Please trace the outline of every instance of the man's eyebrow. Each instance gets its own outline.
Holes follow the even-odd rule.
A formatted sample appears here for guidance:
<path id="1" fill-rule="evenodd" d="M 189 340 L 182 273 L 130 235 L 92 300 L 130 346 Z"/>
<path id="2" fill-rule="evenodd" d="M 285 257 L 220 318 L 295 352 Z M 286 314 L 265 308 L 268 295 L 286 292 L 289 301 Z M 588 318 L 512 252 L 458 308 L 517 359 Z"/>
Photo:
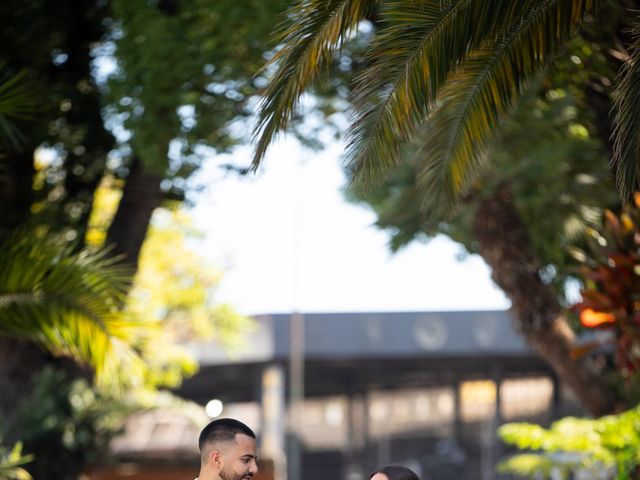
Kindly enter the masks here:
<path id="1" fill-rule="evenodd" d="M 241 458 L 248 457 L 252 458 L 256 460 L 258 459 L 258 456 L 253 454 L 247 453 L 241 456 L 243 457 Z"/>

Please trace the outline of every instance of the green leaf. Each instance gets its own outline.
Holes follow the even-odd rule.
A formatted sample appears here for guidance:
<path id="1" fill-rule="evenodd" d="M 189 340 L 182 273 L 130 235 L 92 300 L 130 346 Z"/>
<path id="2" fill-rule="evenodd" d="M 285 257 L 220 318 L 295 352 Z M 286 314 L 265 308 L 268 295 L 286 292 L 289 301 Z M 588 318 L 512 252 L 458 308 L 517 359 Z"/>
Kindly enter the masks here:
<path id="1" fill-rule="evenodd" d="M 22 444 L 18 441 L 9 452 L 0 444 L 0 480 L 32 480 L 31 475 L 21 466 L 33 461 L 33 455 L 22 455 Z"/>

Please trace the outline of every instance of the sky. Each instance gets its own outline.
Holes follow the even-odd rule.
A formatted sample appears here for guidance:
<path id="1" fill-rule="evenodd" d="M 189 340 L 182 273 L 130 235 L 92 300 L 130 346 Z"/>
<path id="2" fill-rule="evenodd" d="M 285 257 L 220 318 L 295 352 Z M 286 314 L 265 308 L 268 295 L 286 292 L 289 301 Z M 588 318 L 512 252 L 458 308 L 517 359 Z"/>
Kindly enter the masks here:
<path id="1" fill-rule="evenodd" d="M 209 159 L 194 181 L 207 187 L 196 196 L 192 212 L 196 227 L 205 232 L 204 246 L 206 254 L 225 270 L 216 297 L 218 301 L 231 303 L 243 314 L 307 312 L 492 310 L 509 308 L 509 302 L 490 279 L 490 271 L 482 259 L 475 255 L 459 261 L 461 247 L 445 237 L 437 237 L 427 243 L 415 242 L 394 254 L 388 249 L 388 233 L 375 228 L 375 214 L 365 207 L 348 203 L 342 196 L 341 189 L 345 182 L 340 166 L 342 144 L 334 143 L 321 152 L 313 152 L 301 147 L 294 139 L 287 139 L 272 146 L 258 174 L 241 177 L 224 171 L 220 166 L 226 163 L 245 166 L 250 163 L 251 147 L 242 147 L 227 155 L 218 155 Z"/>

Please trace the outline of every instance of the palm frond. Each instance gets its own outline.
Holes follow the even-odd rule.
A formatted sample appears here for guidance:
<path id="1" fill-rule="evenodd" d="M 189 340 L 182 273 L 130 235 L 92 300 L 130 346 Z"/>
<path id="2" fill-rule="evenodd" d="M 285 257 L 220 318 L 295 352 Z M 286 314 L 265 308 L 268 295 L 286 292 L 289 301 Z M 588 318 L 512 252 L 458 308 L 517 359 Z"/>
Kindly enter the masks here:
<path id="1" fill-rule="evenodd" d="M 341 48 L 343 43 L 357 28 L 359 24 L 376 4 L 376 0 L 302 0 L 288 10 L 288 20 L 280 35 L 281 47 L 265 68 L 275 67 L 276 71 L 267 88 L 260 106 L 255 136 L 258 140 L 253 162 L 253 169 L 257 168 L 267 149 L 278 133 L 286 128 L 296 109 L 300 98 L 316 78 L 321 70 L 331 64 L 335 55 Z"/>
<path id="2" fill-rule="evenodd" d="M 131 325 L 124 321 L 118 311 L 124 299 L 129 280 L 128 272 L 118 265 L 103 252 L 83 252 L 75 255 L 57 239 L 49 235 L 41 236 L 21 232 L 5 236 L 0 242 L 0 333 L 29 338 L 55 354 L 72 356 L 82 362 L 89 364 L 100 374 L 106 361 L 112 352 L 114 342 L 126 342 L 132 332 Z"/>
<path id="3" fill-rule="evenodd" d="M 441 92 L 441 103 L 429 120 L 425 128 L 426 133 L 419 151 L 423 167 L 418 174 L 418 182 L 424 192 L 425 209 L 437 214 L 450 209 L 482 163 L 488 142 L 500 121 L 513 105 L 528 82 L 577 30 L 586 14 L 595 8 L 594 2 L 588 1 L 558 2 L 552 1 L 539 1 L 529 5 L 525 14 L 510 24 L 497 39 L 470 53 L 464 63 L 447 79 L 446 86 Z"/>
<path id="4" fill-rule="evenodd" d="M 625 201 L 631 200 L 634 191 L 640 189 L 640 46 L 640 18 L 636 18 L 632 32 L 635 38 L 630 57 L 624 64 L 620 73 L 620 79 L 614 94 L 614 112 L 612 137 L 614 142 L 614 148 L 612 162 L 616 173 L 617 185 L 620 196 Z"/>
<path id="5" fill-rule="evenodd" d="M 2 445 L 2 438 L 0 438 L 0 479 L 7 480 L 32 480 L 32 476 L 22 467 L 33 460 L 33 455 L 23 455 L 21 442 L 16 443 L 11 449 L 8 449 Z"/>
<path id="6" fill-rule="evenodd" d="M 386 22 L 368 52 L 369 67 L 355 81 L 354 104 L 358 112 L 348 138 L 349 154 L 352 170 L 366 182 L 379 180 L 387 169 L 397 162 L 399 145 L 408 142 L 416 133 L 433 106 L 439 91 L 451 72 L 465 57 L 469 51 L 479 46 L 483 40 L 502 30 L 505 23 L 521 17 L 531 2 L 503 0 L 476 1 L 472 0 L 430 1 L 397 0 L 386 2 L 380 15 Z"/>
<path id="7" fill-rule="evenodd" d="M 0 135 L 10 144 L 15 148 L 19 148 L 23 141 L 22 135 L 11 120 L 21 119 L 23 120 L 32 118 L 37 109 L 39 101 L 35 87 L 29 79 L 25 70 L 20 71 L 17 73 L 10 73 L 5 62 L 0 60 Z"/>
<path id="8" fill-rule="evenodd" d="M 23 119 L 30 118 L 35 112 L 37 97 L 32 89 L 30 89 L 30 83 L 27 78 L 27 71 L 23 70 L 15 74 L 10 74 L 5 71 L 6 67 L 4 63 L 0 61 L 0 114 L 13 118 L 19 118 Z"/>

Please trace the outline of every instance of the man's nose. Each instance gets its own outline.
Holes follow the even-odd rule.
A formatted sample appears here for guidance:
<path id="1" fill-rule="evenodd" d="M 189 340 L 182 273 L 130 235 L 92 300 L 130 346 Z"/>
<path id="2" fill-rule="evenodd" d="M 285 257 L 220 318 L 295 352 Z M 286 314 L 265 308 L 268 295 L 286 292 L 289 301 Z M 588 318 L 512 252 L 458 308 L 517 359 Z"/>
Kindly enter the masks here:
<path id="1" fill-rule="evenodd" d="M 250 467 L 249 469 L 252 474 L 257 474 L 259 470 L 258 466 L 255 460 L 253 460 L 250 465 Z"/>

